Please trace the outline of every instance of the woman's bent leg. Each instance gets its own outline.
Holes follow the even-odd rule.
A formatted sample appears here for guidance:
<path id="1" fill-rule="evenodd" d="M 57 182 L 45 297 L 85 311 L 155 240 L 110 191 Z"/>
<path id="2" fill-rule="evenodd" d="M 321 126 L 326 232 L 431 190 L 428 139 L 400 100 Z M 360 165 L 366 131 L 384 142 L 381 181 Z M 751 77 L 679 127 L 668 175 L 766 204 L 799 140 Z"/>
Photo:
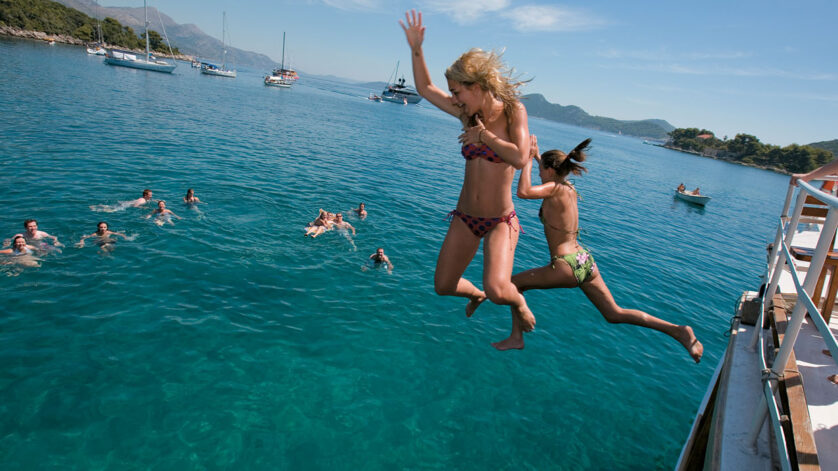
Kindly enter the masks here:
<path id="1" fill-rule="evenodd" d="M 470 282 L 462 277 L 465 270 L 470 263 L 477 251 L 480 241 L 460 219 L 455 217 L 452 220 L 439 254 L 434 277 L 434 285 L 435 291 L 438 295 L 468 297 L 470 300 L 466 307 L 466 316 L 471 316 L 480 303 L 487 298 L 485 293 L 477 288 Z"/>
<path id="2" fill-rule="evenodd" d="M 485 236 L 484 247 L 484 267 L 483 274 L 484 288 L 488 297 L 493 303 L 501 305 L 510 305 L 513 313 L 519 317 L 523 331 L 531 331 L 535 325 L 535 319 L 529 309 L 523 296 L 512 282 L 511 277 L 514 261 L 514 253 L 518 239 L 520 227 L 516 218 L 513 222 L 517 227 L 513 228 L 510 224 L 500 224 L 494 228 Z"/>
<path id="3" fill-rule="evenodd" d="M 639 310 L 621 308 L 614 300 L 602 277 L 597 270 L 594 274 L 593 278 L 582 284 L 581 289 L 609 323 L 625 323 L 650 328 L 664 333 L 672 337 L 684 346 L 697 364 L 700 360 L 703 352 L 703 346 L 696 338 L 691 327 L 676 325 L 658 318 Z"/>

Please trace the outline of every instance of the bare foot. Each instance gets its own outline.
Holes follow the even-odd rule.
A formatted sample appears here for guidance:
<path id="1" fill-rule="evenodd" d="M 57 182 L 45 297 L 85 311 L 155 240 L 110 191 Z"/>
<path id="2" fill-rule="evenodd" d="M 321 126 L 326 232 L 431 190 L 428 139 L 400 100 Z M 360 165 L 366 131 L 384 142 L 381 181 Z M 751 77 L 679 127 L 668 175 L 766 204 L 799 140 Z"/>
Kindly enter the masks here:
<path id="1" fill-rule="evenodd" d="M 484 293 L 479 296 L 475 297 L 471 297 L 470 300 L 465 309 L 467 317 L 471 317 L 482 302 L 486 300 L 487 298 Z"/>
<path id="2" fill-rule="evenodd" d="M 492 343 L 492 346 L 501 351 L 512 349 L 518 349 L 520 350 L 524 348 L 524 341 L 522 337 L 516 338 L 511 336 L 506 339 L 502 341 Z"/>
<path id="3" fill-rule="evenodd" d="M 536 324 L 536 320 L 534 316 L 528 307 L 525 304 L 523 309 L 512 307 L 512 311 L 513 315 L 517 316 L 520 322 L 520 326 L 523 332 L 531 332 L 534 328 Z"/>
<path id="4" fill-rule="evenodd" d="M 696 363 L 699 363 L 703 354 L 703 346 L 699 340 L 695 336 L 693 330 L 690 326 L 681 326 L 681 333 L 678 337 L 678 341 L 687 349 L 689 353 Z"/>

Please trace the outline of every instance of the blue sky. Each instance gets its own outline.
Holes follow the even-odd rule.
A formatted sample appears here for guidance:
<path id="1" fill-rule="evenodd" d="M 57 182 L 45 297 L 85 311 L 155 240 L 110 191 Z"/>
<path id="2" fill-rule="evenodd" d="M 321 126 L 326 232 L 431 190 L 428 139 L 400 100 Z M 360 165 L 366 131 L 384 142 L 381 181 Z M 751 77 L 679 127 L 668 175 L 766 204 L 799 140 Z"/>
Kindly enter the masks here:
<path id="1" fill-rule="evenodd" d="M 834 49 L 837 44 L 838 1 L 610 1 L 416 0 L 410 3 L 399 0 L 149 0 L 178 23 L 194 23 L 208 34 L 221 38 L 221 11 L 227 11 L 228 32 L 233 46 L 266 54 L 279 61 L 283 31 L 287 31 L 287 54 L 300 72 L 336 76 L 362 81 L 386 81 L 399 59 L 410 83 L 409 51 L 398 21 L 410 7 L 422 10 L 426 26 L 425 53 L 434 82 L 444 86 L 443 70 L 468 48 L 505 49 L 505 62 L 533 81 L 525 87 L 524 93 L 540 93 L 553 103 L 580 106 L 589 113 L 621 119 L 662 118 L 679 127 L 704 127 L 723 137 L 742 132 L 755 135 L 763 142 L 778 145 L 838 139 L 838 63 Z M 104 6 L 138 6 L 140 0 L 98 0 Z"/>

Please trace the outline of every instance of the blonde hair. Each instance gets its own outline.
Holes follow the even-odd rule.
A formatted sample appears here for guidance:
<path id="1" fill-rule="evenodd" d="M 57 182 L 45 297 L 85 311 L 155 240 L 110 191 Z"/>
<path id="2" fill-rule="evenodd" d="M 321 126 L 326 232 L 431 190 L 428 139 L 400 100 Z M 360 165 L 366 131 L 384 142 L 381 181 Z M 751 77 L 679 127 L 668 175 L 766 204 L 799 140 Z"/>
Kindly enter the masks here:
<path id="1" fill-rule="evenodd" d="M 473 48 L 461 55 L 445 72 L 445 78 L 467 85 L 478 84 L 482 90 L 487 91 L 502 102 L 509 122 L 520 103 L 519 99 L 520 95 L 519 87 L 530 80 L 518 80 L 514 75 L 514 70 L 506 66 L 501 60 L 502 54 L 494 51 L 484 51 L 478 48 Z"/>

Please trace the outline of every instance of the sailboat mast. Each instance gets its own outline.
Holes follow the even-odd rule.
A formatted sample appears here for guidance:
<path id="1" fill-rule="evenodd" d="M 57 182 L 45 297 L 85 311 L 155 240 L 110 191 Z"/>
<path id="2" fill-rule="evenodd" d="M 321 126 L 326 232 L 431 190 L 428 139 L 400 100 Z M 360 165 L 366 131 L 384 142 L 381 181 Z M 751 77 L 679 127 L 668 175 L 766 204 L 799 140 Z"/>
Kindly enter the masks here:
<path id="1" fill-rule="evenodd" d="M 284 70 L 284 64 L 285 46 L 285 37 L 286 33 L 284 31 L 283 33 L 283 42 L 282 55 L 281 70 Z"/>
<path id="2" fill-rule="evenodd" d="M 150 53 L 149 38 L 148 29 L 147 6 L 147 0 L 144 0 L 145 25 L 146 52 L 146 61 L 150 63 Z"/>
<path id="3" fill-rule="evenodd" d="M 223 12 L 223 24 L 222 41 L 223 53 L 222 68 L 226 70 L 226 34 L 226 12 Z"/>

